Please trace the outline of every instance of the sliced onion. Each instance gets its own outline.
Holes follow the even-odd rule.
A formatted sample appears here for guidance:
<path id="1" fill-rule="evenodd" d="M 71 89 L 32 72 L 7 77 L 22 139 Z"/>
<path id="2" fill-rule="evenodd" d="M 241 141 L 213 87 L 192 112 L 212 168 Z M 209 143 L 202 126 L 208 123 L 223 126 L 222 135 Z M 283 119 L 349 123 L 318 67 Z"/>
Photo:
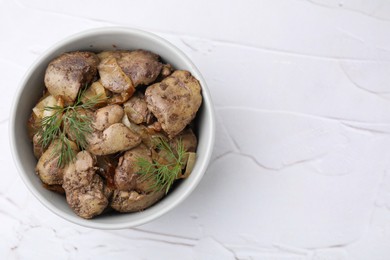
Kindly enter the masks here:
<path id="1" fill-rule="evenodd" d="M 45 110 L 45 107 L 52 107 L 57 105 L 57 99 L 53 96 L 49 95 L 40 101 L 33 109 L 33 113 L 36 119 L 41 119 L 46 116 L 50 116 L 54 114 L 56 112 L 53 110 Z"/>
<path id="2" fill-rule="evenodd" d="M 186 165 L 186 169 L 184 173 L 180 178 L 188 178 L 191 173 L 194 167 L 196 159 L 196 153 L 194 152 L 189 152 L 188 155 L 187 163 Z"/>

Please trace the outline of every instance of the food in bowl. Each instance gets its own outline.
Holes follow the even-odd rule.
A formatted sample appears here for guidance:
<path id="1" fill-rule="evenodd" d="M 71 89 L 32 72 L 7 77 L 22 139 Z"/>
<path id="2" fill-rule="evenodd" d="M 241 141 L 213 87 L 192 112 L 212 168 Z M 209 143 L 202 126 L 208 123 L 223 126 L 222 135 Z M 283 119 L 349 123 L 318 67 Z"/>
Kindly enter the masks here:
<path id="1" fill-rule="evenodd" d="M 67 203 L 78 216 L 89 219 L 110 210 L 121 212 L 136 212 L 148 208 L 164 197 L 177 179 L 185 178 L 190 175 L 196 156 L 197 138 L 193 131 L 195 126 L 194 120 L 202 102 L 201 87 L 198 80 L 187 71 L 174 69 L 171 65 L 163 63 L 157 54 L 144 50 L 118 50 L 95 53 L 88 51 L 75 51 L 64 53 L 54 59 L 48 64 L 44 78 L 45 92 L 33 109 L 28 126 L 33 145 L 33 152 L 37 159 L 36 172 L 46 188 L 65 195 Z"/>

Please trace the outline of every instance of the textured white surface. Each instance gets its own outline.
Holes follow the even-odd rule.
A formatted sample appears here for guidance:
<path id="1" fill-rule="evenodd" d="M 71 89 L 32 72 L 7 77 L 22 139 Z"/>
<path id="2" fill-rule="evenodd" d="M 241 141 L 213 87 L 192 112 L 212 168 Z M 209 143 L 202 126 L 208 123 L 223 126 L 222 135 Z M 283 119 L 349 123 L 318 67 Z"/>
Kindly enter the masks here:
<path id="1" fill-rule="evenodd" d="M 0 87 L 0 138 L 2 173 L 0 188 L 0 259 L 244 259 L 277 260 L 390 260 L 390 2 L 386 0 L 337 0 L 189 1 L 177 0 L 153 1 L 86 1 L 0 0 Z M 212 163 L 198 188 L 182 205 L 156 221 L 138 228 L 116 231 L 91 230 L 68 223 L 49 212 L 25 189 L 14 167 L 8 146 L 8 122 L 11 99 L 22 75 L 40 53 L 62 38 L 86 29 L 110 25 L 129 26 L 154 32 L 175 44 L 193 59 L 207 81 L 215 103 L 218 119 L 217 139 Z"/>

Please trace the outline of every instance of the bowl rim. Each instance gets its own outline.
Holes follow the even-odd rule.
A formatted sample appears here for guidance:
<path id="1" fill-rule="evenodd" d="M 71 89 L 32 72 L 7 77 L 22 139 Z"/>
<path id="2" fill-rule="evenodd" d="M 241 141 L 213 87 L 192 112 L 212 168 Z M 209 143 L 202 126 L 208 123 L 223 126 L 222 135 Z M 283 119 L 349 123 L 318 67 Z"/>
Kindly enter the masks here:
<path id="1" fill-rule="evenodd" d="M 120 229 L 128 228 L 138 226 L 149 222 L 162 216 L 181 203 L 190 195 L 197 186 L 204 175 L 211 158 L 215 141 L 215 111 L 209 90 L 205 81 L 199 70 L 184 52 L 174 45 L 165 39 L 155 34 L 145 31 L 128 27 L 109 26 L 86 30 L 67 36 L 54 44 L 37 57 L 33 63 L 28 68 L 19 83 L 16 92 L 13 97 L 10 113 L 10 119 L 8 129 L 11 136 L 9 143 L 13 160 L 19 175 L 25 185 L 28 189 L 45 207 L 58 216 L 70 222 L 84 227 L 107 230 Z M 50 56 L 57 52 L 62 47 L 72 42 L 86 38 L 113 33 L 130 34 L 128 35 L 136 34 L 143 38 L 163 45 L 167 48 L 176 53 L 189 65 L 191 71 L 197 73 L 197 78 L 201 84 L 203 100 L 207 103 L 207 113 L 210 119 L 209 122 L 210 127 L 207 131 L 209 141 L 204 156 L 205 160 L 198 162 L 199 166 L 199 173 L 186 189 L 173 200 L 172 203 L 165 205 L 161 210 L 137 220 L 131 220 L 121 223 L 102 223 L 91 220 L 82 219 L 76 215 L 72 216 L 65 214 L 58 208 L 48 201 L 28 179 L 22 167 L 22 163 L 17 151 L 16 142 L 17 137 L 14 133 L 14 127 L 17 115 L 17 104 L 23 93 L 24 87 L 38 65 Z"/>

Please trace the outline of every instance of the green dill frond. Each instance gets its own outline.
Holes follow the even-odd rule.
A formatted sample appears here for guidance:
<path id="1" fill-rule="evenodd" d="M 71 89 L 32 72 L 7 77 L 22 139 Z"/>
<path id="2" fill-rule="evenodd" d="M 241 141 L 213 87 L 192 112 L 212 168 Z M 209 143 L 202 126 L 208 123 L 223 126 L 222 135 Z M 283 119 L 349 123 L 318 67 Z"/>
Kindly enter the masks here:
<path id="1" fill-rule="evenodd" d="M 63 108 L 59 107 L 57 108 L 51 107 L 47 107 L 49 108 L 45 108 L 45 110 L 54 110 L 54 114 L 50 116 L 47 116 L 41 119 L 38 123 L 38 133 L 41 138 L 40 139 L 41 144 L 44 148 L 48 147 L 51 142 L 59 136 L 61 130 L 62 122 L 62 118 Z"/>
<path id="2" fill-rule="evenodd" d="M 85 89 L 79 92 L 76 100 L 74 104 L 66 107 L 56 106 L 49 106 L 44 108 L 45 111 L 51 111 L 52 115 L 43 117 L 38 123 L 38 135 L 41 136 L 40 143 L 44 148 L 48 147 L 55 139 L 61 140 L 55 150 L 55 154 L 59 154 L 58 166 L 63 167 L 73 159 L 75 155 L 75 152 L 72 148 L 71 141 L 69 138 L 74 139 L 78 147 L 83 151 L 88 145 L 87 136 L 93 133 L 92 120 L 93 120 L 89 114 L 84 111 L 94 108 L 96 104 L 97 104 L 105 100 L 100 95 L 90 98 L 84 103 L 81 101 L 85 91 Z"/>
<path id="3" fill-rule="evenodd" d="M 93 132 L 92 123 L 92 118 L 84 114 L 80 111 L 79 111 L 72 109 L 73 110 L 68 110 L 65 114 L 64 120 L 64 124 L 67 128 L 67 131 L 71 137 L 75 139 L 76 144 L 82 149 L 86 148 L 88 144 L 87 139 L 87 135 L 91 134 Z"/>
<path id="4" fill-rule="evenodd" d="M 70 140 L 66 137 L 65 133 L 61 132 L 60 136 L 59 137 L 59 142 L 57 143 L 52 156 L 54 156 L 59 155 L 58 162 L 58 166 L 62 168 L 70 162 L 75 158 L 75 152 L 73 148 Z"/>
<path id="5" fill-rule="evenodd" d="M 141 175 L 141 181 L 145 181 L 150 179 L 154 179 L 153 185 L 151 185 L 150 190 L 161 192 L 164 188 L 167 194 L 177 177 L 178 178 L 182 171 L 183 163 L 184 165 L 183 159 L 186 153 L 183 144 L 181 140 L 178 141 L 176 149 L 174 151 L 165 139 L 159 137 L 155 139 L 156 144 L 156 148 L 162 152 L 169 158 L 169 162 L 167 164 L 163 164 L 156 160 L 152 162 L 149 161 L 144 158 L 138 158 L 136 163 L 139 169 L 137 173 Z"/>

